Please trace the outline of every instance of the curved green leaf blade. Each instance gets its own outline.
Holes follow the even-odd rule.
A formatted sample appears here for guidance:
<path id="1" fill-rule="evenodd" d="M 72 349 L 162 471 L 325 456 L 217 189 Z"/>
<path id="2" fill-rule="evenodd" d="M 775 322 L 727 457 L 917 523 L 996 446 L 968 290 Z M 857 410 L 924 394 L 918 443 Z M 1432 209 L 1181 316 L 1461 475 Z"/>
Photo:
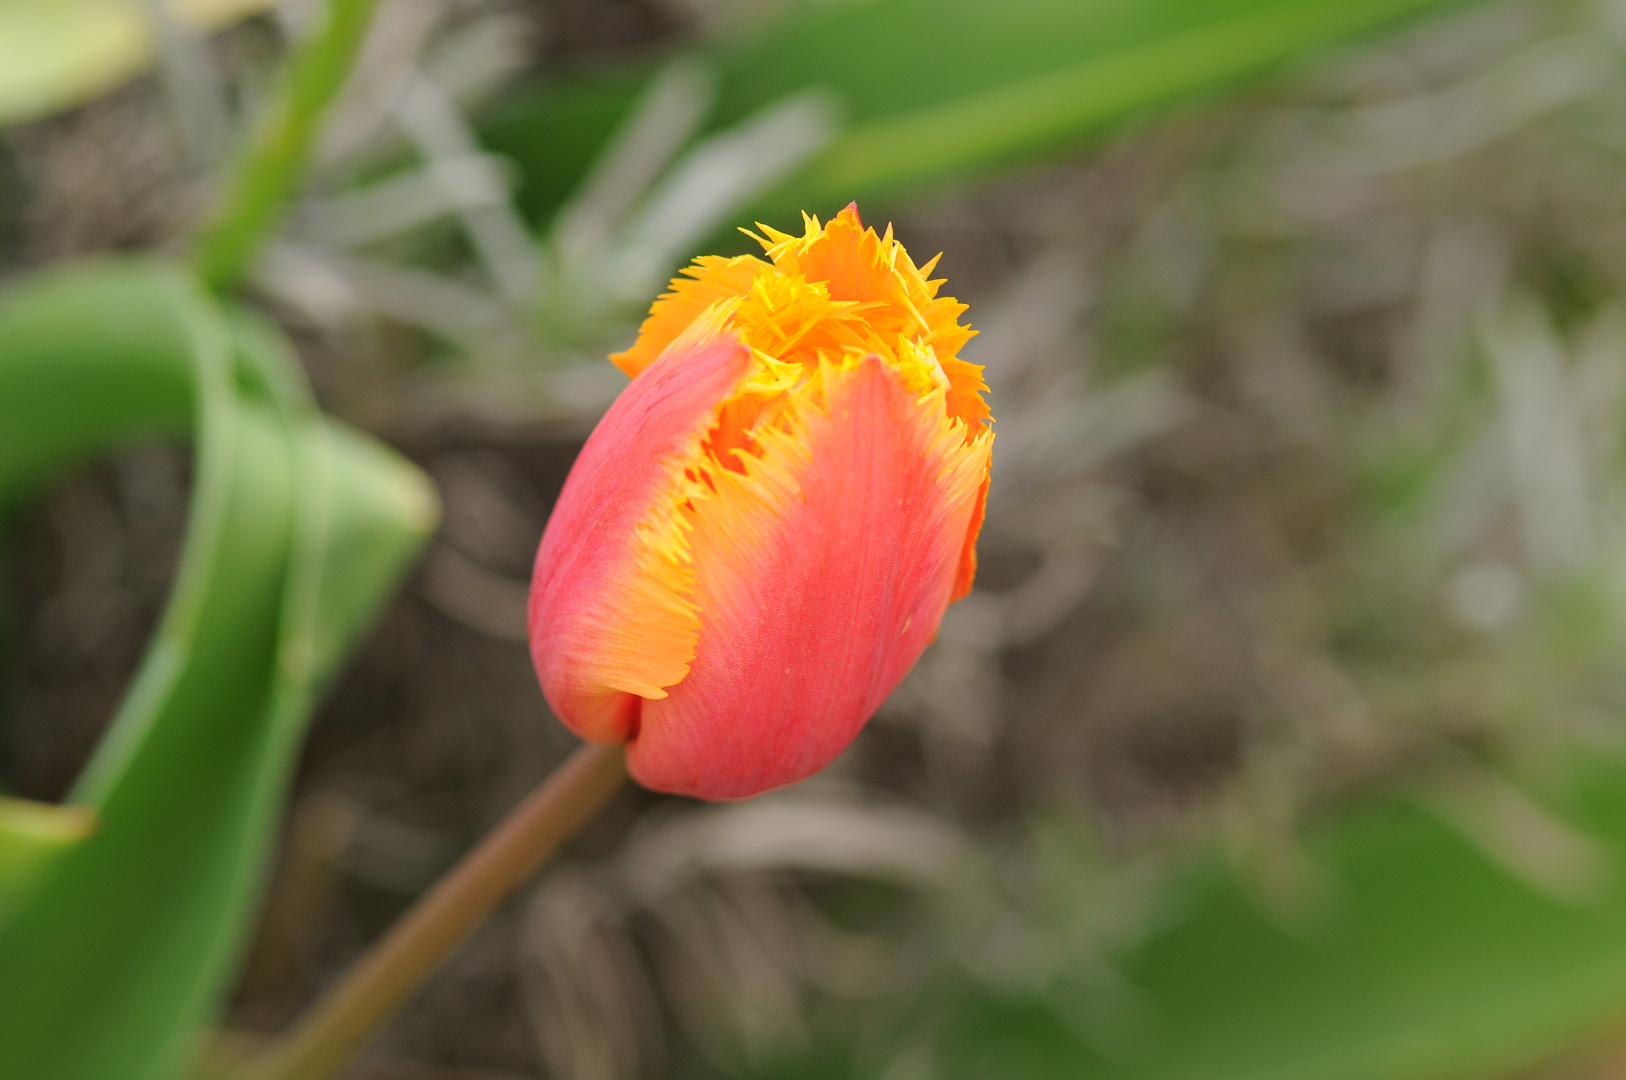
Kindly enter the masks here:
<path id="1" fill-rule="evenodd" d="M 10 913 L 63 853 L 95 832 L 97 821 L 95 813 L 81 806 L 58 806 L 0 796 L 0 928 L 4 925 Z"/>
<path id="2" fill-rule="evenodd" d="M 71 797 L 101 814 L 101 832 L 64 855 L 0 932 L 0 1078 L 95 1080 L 171 1076 L 194 1033 L 215 1008 L 246 928 L 312 696 L 434 522 L 435 502 L 421 474 L 385 450 L 320 418 L 299 391 L 298 374 L 268 328 L 225 313 L 189 281 L 167 269 L 133 264 L 82 268 L 14 289 L 0 306 L 0 412 L 41 409 L 26 425 L 49 446 L 12 435 L 0 439 L 0 495 L 11 494 L 60 462 L 106 449 L 127 435 L 184 424 L 188 405 L 196 414 L 196 482 L 187 542 L 169 606 L 128 695 Z M 123 382 L 141 393 L 103 392 Z"/>

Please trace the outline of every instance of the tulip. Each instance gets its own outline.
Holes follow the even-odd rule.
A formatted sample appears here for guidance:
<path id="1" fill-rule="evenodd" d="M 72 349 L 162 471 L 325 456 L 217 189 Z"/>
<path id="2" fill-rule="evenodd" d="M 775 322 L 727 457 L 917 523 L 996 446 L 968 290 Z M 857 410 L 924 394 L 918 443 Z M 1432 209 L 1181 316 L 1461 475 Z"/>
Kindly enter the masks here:
<path id="1" fill-rule="evenodd" d="M 980 368 L 955 355 L 974 332 L 957 321 L 966 306 L 936 293 L 942 282 L 927 279 L 937 259 L 918 269 L 889 229 L 879 237 L 850 206 L 824 225 L 807 215 L 801 237 L 762 227 L 766 259 L 701 257 L 656 301 L 633 347 L 611 358 L 632 380 L 586 441 L 554 508 L 537 555 L 528 616 L 532 654 L 546 699 L 567 727 L 591 742 L 626 744 L 628 772 L 647 788 L 711 799 L 742 798 L 804 778 L 825 766 L 848 745 L 935 635 L 947 605 L 971 588 L 993 436 Z"/>

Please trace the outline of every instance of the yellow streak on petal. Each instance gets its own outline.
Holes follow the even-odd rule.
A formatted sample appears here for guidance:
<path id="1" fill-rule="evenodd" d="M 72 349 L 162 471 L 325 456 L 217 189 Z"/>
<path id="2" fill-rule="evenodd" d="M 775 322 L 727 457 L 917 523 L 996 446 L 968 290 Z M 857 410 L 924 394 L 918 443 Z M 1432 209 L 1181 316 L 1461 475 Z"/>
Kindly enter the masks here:
<path id="1" fill-rule="evenodd" d="M 717 470 L 705 446 L 718 417 L 715 412 L 703 418 L 680 449 L 660 463 L 666 475 L 664 495 L 654 501 L 646 517 L 636 526 L 630 566 L 617 580 L 604 605 L 615 614 L 607 622 L 589 675 L 602 686 L 652 699 L 666 697 L 666 688 L 680 682 L 688 673 L 700 627 L 689 535 L 696 507 L 714 497 L 711 476 Z M 714 302 L 699 313 L 666 347 L 679 351 L 692 348 L 726 331 L 739 299 L 735 297 Z"/>
<path id="2" fill-rule="evenodd" d="M 641 327 L 639 337 L 633 346 L 624 352 L 612 354 L 609 359 L 630 377 L 635 377 L 659 356 L 687 327 L 716 302 L 741 296 L 749 290 L 758 272 L 766 266 L 760 260 L 748 254 L 731 258 L 704 255 L 671 282 L 669 290 L 658 298 Z"/>

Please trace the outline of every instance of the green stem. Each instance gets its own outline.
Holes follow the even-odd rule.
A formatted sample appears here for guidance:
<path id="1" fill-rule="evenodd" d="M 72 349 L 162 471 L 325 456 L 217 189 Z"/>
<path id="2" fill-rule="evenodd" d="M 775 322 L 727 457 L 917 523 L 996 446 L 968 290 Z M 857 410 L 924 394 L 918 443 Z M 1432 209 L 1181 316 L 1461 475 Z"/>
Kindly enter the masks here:
<path id="1" fill-rule="evenodd" d="M 262 244 L 274 231 L 303 177 L 322 114 L 344 85 L 361 46 L 378 0 L 328 0 L 319 22 L 292 51 L 279 88 L 255 130 L 237 156 L 226 179 L 223 197 L 214 215 L 194 242 L 193 261 L 201 277 L 216 290 L 230 289 L 243 278 Z"/>
<path id="2" fill-rule="evenodd" d="M 233 1080 L 319 1080 L 335 1071 L 422 983 L 459 944 L 506 897 L 601 807 L 626 778 L 624 754 L 620 746 L 583 745 L 396 923 L 385 937 L 365 956 L 269 1050 L 236 1074 Z"/>

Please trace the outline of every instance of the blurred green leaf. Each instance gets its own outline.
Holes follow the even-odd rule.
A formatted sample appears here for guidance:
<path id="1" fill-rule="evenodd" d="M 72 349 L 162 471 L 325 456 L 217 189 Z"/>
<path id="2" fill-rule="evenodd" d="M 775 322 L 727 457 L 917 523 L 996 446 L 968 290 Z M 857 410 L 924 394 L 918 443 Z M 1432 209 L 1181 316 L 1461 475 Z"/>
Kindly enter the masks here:
<path id="1" fill-rule="evenodd" d="M 1283 61 L 1402 16 L 1439 5 L 1439 0 L 1102 0 L 1090 3 L 1043 0 L 998 4 L 894 1 L 813 11 L 772 38 L 732 56 L 721 111 L 725 120 L 760 92 L 772 96 L 798 76 L 812 85 L 831 78 L 850 110 L 851 128 L 780 196 L 813 206 L 884 194 L 925 182 L 937 182 L 1055 149 L 1142 110 Z"/>
<path id="2" fill-rule="evenodd" d="M 1234 874 L 1213 863 L 1193 869 L 1169 897 L 1176 918 L 1115 963 L 1121 982 L 1057 988 L 1050 994 L 968 994 L 940 1020 L 935 1077 L 1110 1077 L 1116 1080 L 1336 1080 L 1501 1075 L 1617 1029 L 1626 1014 L 1626 769 L 1594 763 L 1585 767 L 1572 817 L 1582 831 L 1559 836 L 1545 812 L 1517 797 L 1481 809 L 1476 843 L 1445 822 L 1453 818 L 1401 799 L 1359 808 L 1311 833 L 1306 855 L 1325 874 L 1298 913 L 1275 917 Z"/>
<path id="3" fill-rule="evenodd" d="M 195 485 L 186 545 L 168 607 L 132 685 L 69 800 L 100 815 L 100 830 L 59 857 L 0 930 L 0 1077 L 33 1080 L 139 1080 L 173 1075 L 192 1038 L 217 1006 L 252 912 L 300 738 L 316 692 L 436 520 L 435 499 L 422 475 L 387 450 L 319 416 L 304 394 L 297 369 L 272 329 L 245 314 L 226 313 L 185 277 L 152 264 L 84 266 L 28 282 L 0 297 L 0 500 L 13 499 L 65 462 L 104 452 L 133 435 L 195 428 Z"/>
<path id="4" fill-rule="evenodd" d="M 720 93 L 710 130 L 732 125 L 769 103 L 811 86 L 829 90 L 844 109 L 849 127 L 795 178 L 763 203 L 761 213 L 783 214 L 805 207 L 828 214 L 852 199 L 882 198 L 1052 152 L 1146 109 L 1221 84 L 1450 0 L 1064 0 L 852 0 L 802 6 L 763 32 L 715 51 Z M 640 71 L 563 80 L 514 100 L 484 127 L 487 144 L 518 162 L 524 179 L 521 203 L 534 221 L 546 219 L 584 172 L 634 98 Z"/>
<path id="5" fill-rule="evenodd" d="M 0 125 L 33 119 L 82 103 L 118 85 L 150 64 L 155 54 L 155 38 L 148 11 L 139 0 L 0 0 Z M 274 0 L 163 0 L 180 23 L 198 30 L 211 30 L 273 6 Z"/>
<path id="6" fill-rule="evenodd" d="M 570 196 L 592 167 L 595 159 L 645 87 L 655 68 L 639 67 L 581 74 L 523 92 L 513 97 L 480 126 L 482 142 L 519 164 L 519 183 L 515 196 L 521 212 L 534 224 L 543 224 Z"/>
<path id="7" fill-rule="evenodd" d="M 94 833 L 97 819 L 94 811 L 78 806 L 58 806 L 0 796 L 0 927 L 4 924 L 16 902 L 26 895 L 62 853 Z"/>

